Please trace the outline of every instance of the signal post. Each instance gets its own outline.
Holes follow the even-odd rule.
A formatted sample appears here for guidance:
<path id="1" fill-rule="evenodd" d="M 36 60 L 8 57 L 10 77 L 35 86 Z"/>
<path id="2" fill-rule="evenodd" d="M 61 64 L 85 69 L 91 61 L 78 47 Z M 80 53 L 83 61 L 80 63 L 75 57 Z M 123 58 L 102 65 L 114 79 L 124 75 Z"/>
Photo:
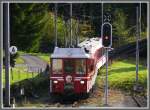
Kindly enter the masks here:
<path id="1" fill-rule="evenodd" d="M 112 44 L 112 25 L 108 22 L 104 22 L 102 25 L 101 31 L 102 43 L 103 47 L 104 45 L 106 56 L 106 72 L 105 87 L 105 102 L 104 106 L 108 106 L 108 50 L 111 48 Z"/>

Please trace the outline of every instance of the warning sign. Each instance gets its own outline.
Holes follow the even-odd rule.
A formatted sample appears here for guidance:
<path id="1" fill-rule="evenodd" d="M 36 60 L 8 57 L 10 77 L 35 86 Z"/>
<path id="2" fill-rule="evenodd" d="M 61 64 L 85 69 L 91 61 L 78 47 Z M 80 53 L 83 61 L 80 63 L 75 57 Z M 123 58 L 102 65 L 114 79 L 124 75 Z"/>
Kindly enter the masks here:
<path id="1" fill-rule="evenodd" d="M 16 46 L 12 46 L 9 48 L 9 52 L 12 54 L 16 54 L 17 50 L 17 47 Z"/>

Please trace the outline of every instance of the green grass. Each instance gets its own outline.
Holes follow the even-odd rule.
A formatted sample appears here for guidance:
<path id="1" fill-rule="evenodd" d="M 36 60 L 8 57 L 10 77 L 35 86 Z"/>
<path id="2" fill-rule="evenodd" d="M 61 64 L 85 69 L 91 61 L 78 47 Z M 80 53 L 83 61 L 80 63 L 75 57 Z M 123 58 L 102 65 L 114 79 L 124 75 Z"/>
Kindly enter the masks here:
<path id="1" fill-rule="evenodd" d="M 135 84 L 136 68 L 135 62 L 133 58 L 128 58 L 130 59 L 118 59 L 118 60 L 113 62 L 112 65 L 109 65 L 108 73 L 109 75 L 108 74 L 109 87 L 111 88 L 115 88 L 127 90 L 133 89 L 133 85 Z M 140 84 L 144 86 L 145 89 L 147 85 L 147 68 L 143 66 L 140 63 L 139 68 L 139 84 Z M 100 73 L 100 75 L 105 75 L 105 67 L 104 67 L 99 71 Z M 102 81 L 100 76 L 98 79 L 97 77 L 97 83 Z"/>
<path id="2" fill-rule="evenodd" d="M 17 57 L 15 60 L 16 62 L 14 63 L 19 64 L 23 64 L 24 62 L 24 61 L 21 57 Z"/>
<path id="3" fill-rule="evenodd" d="M 33 73 L 32 75 L 32 73 L 28 73 L 25 68 L 21 67 L 23 68 L 18 67 L 20 68 L 13 68 L 11 73 L 10 71 L 10 83 L 11 85 L 17 82 L 21 81 L 25 79 L 29 79 L 37 76 L 37 73 Z M 3 69 L 3 86 L 5 83 L 5 74 Z"/>

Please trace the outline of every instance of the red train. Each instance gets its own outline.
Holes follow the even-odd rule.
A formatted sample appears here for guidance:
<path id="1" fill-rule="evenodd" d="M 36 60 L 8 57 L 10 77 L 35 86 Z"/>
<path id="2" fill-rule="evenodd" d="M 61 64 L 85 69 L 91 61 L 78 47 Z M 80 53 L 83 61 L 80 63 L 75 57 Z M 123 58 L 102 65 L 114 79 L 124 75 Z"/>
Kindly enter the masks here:
<path id="1" fill-rule="evenodd" d="M 100 38 L 91 38 L 84 41 L 78 45 L 78 48 L 61 48 L 55 47 L 53 54 L 52 53 L 51 57 L 50 84 L 50 91 L 51 93 L 55 93 L 62 94 L 68 92 L 72 92 L 77 94 L 80 93 L 89 93 L 92 88 L 92 87 L 94 84 L 97 76 L 98 70 L 101 66 L 105 64 L 106 60 L 106 58 L 104 52 L 104 48 L 102 45 L 102 39 Z"/>

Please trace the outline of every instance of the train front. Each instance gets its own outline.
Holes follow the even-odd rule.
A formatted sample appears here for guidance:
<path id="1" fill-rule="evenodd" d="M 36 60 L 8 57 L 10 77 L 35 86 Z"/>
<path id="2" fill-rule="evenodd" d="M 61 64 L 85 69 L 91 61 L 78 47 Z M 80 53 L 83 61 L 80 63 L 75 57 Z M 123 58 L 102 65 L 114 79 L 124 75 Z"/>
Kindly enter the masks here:
<path id="1" fill-rule="evenodd" d="M 87 59 L 89 58 L 88 54 L 85 53 L 84 49 L 80 48 L 60 48 L 56 47 L 53 54 L 51 56 L 51 64 L 50 81 L 50 92 L 53 93 L 63 94 L 64 93 L 87 93 L 89 89 L 87 83 L 89 79 L 88 78 L 86 72 Z"/>

